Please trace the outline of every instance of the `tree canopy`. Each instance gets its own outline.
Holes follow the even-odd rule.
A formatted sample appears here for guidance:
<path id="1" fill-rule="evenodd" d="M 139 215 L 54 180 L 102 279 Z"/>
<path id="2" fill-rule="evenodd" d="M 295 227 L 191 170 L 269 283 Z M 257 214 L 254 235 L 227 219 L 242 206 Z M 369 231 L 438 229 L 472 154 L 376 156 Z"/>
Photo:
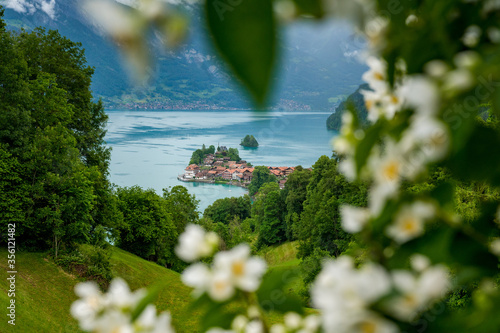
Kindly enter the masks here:
<path id="1" fill-rule="evenodd" d="M 257 141 L 253 135 L 246 135 L 244 139 L 242 139 L 240 145 L 244 146 L 245 147 L 258 147 L 259 145 Z"/>

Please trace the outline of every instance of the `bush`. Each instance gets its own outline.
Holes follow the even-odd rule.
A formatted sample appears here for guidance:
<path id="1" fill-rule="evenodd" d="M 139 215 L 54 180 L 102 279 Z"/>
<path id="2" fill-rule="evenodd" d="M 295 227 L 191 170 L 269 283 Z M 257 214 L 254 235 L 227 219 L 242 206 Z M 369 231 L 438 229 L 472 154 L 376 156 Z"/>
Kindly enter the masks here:
<path id="1" fill-rule="evenodd" d="M 81 245 L 71 253 L 61 255 L 54 261 L 66 271 L 77 276 L 78 277 L 98 283 L 101 288 L 105 289 L 113 277 L 110 266 L 110 260 L 111 254 L 109 249 L 104 249 L 100 247 L 89 245 Z"/>

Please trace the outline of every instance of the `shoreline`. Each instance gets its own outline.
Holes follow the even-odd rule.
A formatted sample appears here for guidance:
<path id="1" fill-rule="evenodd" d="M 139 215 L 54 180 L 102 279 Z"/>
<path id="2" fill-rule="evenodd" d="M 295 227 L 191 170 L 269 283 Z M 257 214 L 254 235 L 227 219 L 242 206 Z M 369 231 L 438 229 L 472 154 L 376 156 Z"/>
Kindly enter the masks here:
<path id="1" fill-rule="evenodd" d="M 238 182 L 234 182 L 232 181 L 228 182 L 216 181 L 212 179 L 189 179 L 185 178 L 180 175 L 176 177 L 179 181 L 184 182 L 202 183 L 218 185 L 227 185 L 239 187 L 243 188 L 247 190 L 248 190 L 247 186 Z"/>

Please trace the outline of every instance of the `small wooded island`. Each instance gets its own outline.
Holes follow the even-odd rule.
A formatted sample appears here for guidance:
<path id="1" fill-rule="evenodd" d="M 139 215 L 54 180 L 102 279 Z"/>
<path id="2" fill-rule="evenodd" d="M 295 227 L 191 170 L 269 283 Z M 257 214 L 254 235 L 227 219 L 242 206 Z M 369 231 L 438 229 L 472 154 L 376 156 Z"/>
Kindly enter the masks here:
<path id="1" fill-rule="evenodd" d="M 244 147 L 258 147 L 259 145 L 257 141 L 253 135 L 246 135 L 244 139 L 242 139 L 240 145 Z"/>

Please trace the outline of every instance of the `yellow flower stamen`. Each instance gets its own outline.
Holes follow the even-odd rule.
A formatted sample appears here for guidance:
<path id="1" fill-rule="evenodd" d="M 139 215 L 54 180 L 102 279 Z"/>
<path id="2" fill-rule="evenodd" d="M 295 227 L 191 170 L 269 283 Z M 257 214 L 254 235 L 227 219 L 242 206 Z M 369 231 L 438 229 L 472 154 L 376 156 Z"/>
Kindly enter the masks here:
<path id="1" fill-rule="evenodd" d="M 384 178 L 390 181 L 394 181 L 395 180 L 399 177 L 400 165 L 398 161 L 392 161 L 385 165 L 382 173 L 384 177 Z"/>
<path id="2" fill-rule="evenodd" d="M 360 331 L 364 333 L 372 333 L 376 332 L 376 325 L 372 322 L 362 322 L 360 326 Z"/>
<path id="3" fill-rule="evenodd" d="M 242 261 L 238 261 L 234 263 L 233 262 L 232 269 L 232 273 L 236 276 L 240 276 L 244 275 L 244 266 L 245 266 L 243 262 Z"/>
<path id="4" fill-rule="evenodd" d="M 416 232 L 418 228 L 417 226 L 418 224 L 415 218 L 411 217 L 406 217 L 402 222 L 402 229 L 407 233 L 408 233 L 412 234 Z"/>

